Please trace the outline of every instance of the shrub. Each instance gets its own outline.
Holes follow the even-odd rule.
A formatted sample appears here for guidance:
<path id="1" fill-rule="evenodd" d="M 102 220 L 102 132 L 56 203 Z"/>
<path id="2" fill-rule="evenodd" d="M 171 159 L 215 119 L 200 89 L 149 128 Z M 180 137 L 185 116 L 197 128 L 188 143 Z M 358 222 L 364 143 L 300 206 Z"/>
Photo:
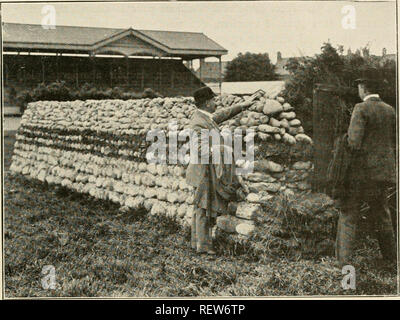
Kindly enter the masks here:
<path id="1" fill-rule="evenodd" d="M 122 89 L 118 87 L 114 87 L 111 91 L 111 98 L 114 99 L 122 99 L 123 97 L 123 93 L 124 93 Z"/>
<path id="2" fill-rule="evenodd" d="M 343 54 L 343 47 L 334 48 L 330 43 L 324 43 L 321 49 L 321 53 L 312 57 L 290 58 L 286 66 L 287 69 L 290 73 L 290 78 L 286 83 L 286 87 L 283 93 L 284 98 L 291 104 L 296 106 L 296 112 L 299 118 L 302 122 L 306 133 L 312 136 L 313 126 L 312 120 L 313 110 L 313 102 L 312 104 L 314 84 L 319 83 L 333 85 L 339 88 L 343 88 L 339 93 L 340 98 L 344 101 L 350 113 L 355 103 L 359 102 L 358 93 L 354 85 L 354 80 L 361 77 L 366 69 L 373 68 L 377 69 L 378 76 L 381 86 L 380 94 L 384 100 L 393 106 L 396 104 L 396 65 L 394 61 L 382 59 L 382 57 L 373 56 L 368 54 L 368 48 L 363 48 L 364 56 L 361 56 L 360 52 Z"/>
<path id="3" fill-rule="evenodd" d="M 245 54 L 239 53 L 238 56 L 228 63 L 225 76 L 225 81 L 267 81 L 274 80 L 276 77 L 274 69 L 274 66 L 271 62 L 267 53 L 254 53 L 246 52 Z"/>
<path id="4" fill-rule="evenodd" d="M 23 113 L 24 113 L 28 103 L 34 101 L 29 90 L 25 90 L 16 95 L 16 105 L 20 108 L 20 112 Z"/>
<path id="5" fill-rule="evenodd" d="M 28 103 L 36 101 L 63 101 L 86 100 L 123 99 L 121 100 L 163 97 L 162 95 L 150 88 L 146 88 L 143 93 L 130 91 L 124 91 L 121 87 L 107 88 L 105 89 L 97 88 L 92 84 L 88 83 L 84 83 L 80 88 L 76 90 L 67 86 L 64 81 L 57 81 L 47 85 L 42 83 L 32 90 L 25 90 L 19 93 L 15 98 L 17 106 L 20 106 L 20 113 L 24 112 Z"/>
<path id="6" fill-rule="evenodd" d="M 162 97 L 162 95 L 150 88 L 146 88 L 143 92 L 143 98 L 149 98 L 154 99 L 152 98 Z"/>
<path id="7" fill-rule="evenodd" d="M 17 92 L 15 88 L 13 87 L 8 87 L 10 88 L 5 88 L 5 89 L 7 93 L 4 97 L 7 102 L 11 104 L 15 104 L 16 102 Z M 8 98 L 8 102 L 7 100 Z"/>
<path id="8" fill-rule="evenodd" d="M 33 101 L 47 100 L 64 101 L 71 100 L 70 89 L 66 85 L 64 81 L 57 81 L 45 86 L 44 82 L 40 84 L 32 91 L 32 97 Z"/>
<path id="9" fill-rule="evenodd" d="M 250 238 L 244 238 L 234 234 L 228 234 L 221 232 L 217 236 L 217 245 L 218 251 L 224 252 L 232 255 L 246 254 L 250 259 L 256 260 L 262 257 L 265 259 L 277 257 L 292 260 L 296 260 L 302 258 L 310 258 L 315 259 L 324 256 L 333 256 L 336 235 L 337 221 L 339 213 L 332 199 L 326 195 L 321 193 L 311 193 L 307 194 L 299 194 L 295 197 L 288 197 L 282 194 L 278 195 L 272 200 L 267 205 L 263 206 L 263 215 L 260 216 L 260 223 L 255 232 Z"/>

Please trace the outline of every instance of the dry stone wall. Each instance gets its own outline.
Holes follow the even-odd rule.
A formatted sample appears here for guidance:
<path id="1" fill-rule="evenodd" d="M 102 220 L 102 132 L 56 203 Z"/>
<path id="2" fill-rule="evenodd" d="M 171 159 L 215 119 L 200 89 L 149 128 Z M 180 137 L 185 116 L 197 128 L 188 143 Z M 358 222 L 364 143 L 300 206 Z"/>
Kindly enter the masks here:
<path id="1" fill-rule="evenodd" d="M 63 186 L 80 193 L 85 193 L 95 198 L 112 201 L 126 208 L 136 209 L 145 208 L 151 215 L 166 215 L 174 218 L 183 225 L 189 225 L 193 214 L 193 188 L 185 183 L 185 165 L 147 164 L 146 154 L 151 142 L 146 141 L 146 133 L 152 129 L 160 129 L 168 132 L 172 120 L 176 121 L 175 129 L 178 135 L 186 128 L 195 109 L 193 98 L 177 97 L 121 101 L 117 100 L 96 100 L 61 102 L 45 101 L 30 103 L 22 118 L 21 125 L 17 133 L 10 171 L 53 185 Z M 279 194 L 293 195 L 310 192 L 309 180 L 312 170 L 312 140 L 305 134 L 300 121 L 296 118 L 295 109 L 280 97 L 266 95 L 248 110 L 221 124 L 221 129 L 254 129 L 254 135 L 245 137 L 245 141 L 254 137 L 255 145 L 254 171 L 242 177 L 249 190 L 246 201 L 229 204 L 230 212 L 218 218 L 217 225 L 226 232 L 250 235 L 260 221 L 263 205 Z M 216 98 L 218 108 L 230 107 L 244 98 L 231 95 L 222 95 Z M 248 162 L 239 159 L 236 164 L 240 167 L 249 166 Z"/>

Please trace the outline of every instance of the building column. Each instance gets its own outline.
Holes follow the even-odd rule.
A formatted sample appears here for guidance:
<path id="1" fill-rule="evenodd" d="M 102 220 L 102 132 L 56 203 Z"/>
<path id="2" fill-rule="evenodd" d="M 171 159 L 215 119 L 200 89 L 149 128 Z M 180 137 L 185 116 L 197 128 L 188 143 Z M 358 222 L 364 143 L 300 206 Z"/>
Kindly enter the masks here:
<path id="1" fill-rule="evenodd" d="M 26 84 L 26 66 L 24 63 L 23 68 L 23 83 Z"/>
<path id="2" fill-rule="evenodd" d="M 8 80 L 8 63 L 4 63 L 4 55 L 3 57 L 4 73 L 5 79 L 6 84 Z"/>
<path id="3" fill-rule="evenodd" d="M 143 91 L 144 87 L 144 65 L 142 62 L 141 69 L 141 88 Z"/>
<path id="4" fill-rule="evenodd" d="M 162 81 L 162 66 L 161 57 L 159 57 L 159 89 L 157 90 L 161 91 Z"/>
<path id="5" fill-rule="evenodd" d="M 203 82 L 202 78 L 203 76 L 203 72 L 205 60 L 204 58 L 200 58 L 199 60 L 200 64 L 199 69 L 199 78 L 201 82 Z"/>
<path id="6" fill-rule="evenodd" d="M 89 58 L 92 69 L 92 81 L 94 85 L 96 81 L 96 67 L 95 54 L 94 52 L 90 52 L 89 54 Z"/>
<path id="7" fill-rule="evenodd" d="M 193 74 L 195 73 L 193 69 L 193 60 L 189 60 L 189 61 L 188 65 L 191 73 Z M 191 79 L 190 82 L 191 87 L 193 86 L 195 81 L 195 77 L 193 75 L 189 78 Z"/>
<path id="8" fill-rule="evenodd" d="M 45 67 L 44 60 L 44 56 L 41 56 L 41 60 L 42 72 L 42 81 L 44 84 L 45 80 Z"/>
<path id="9" fill-rule="evenodd" d="M 129 57 L 127 56 L 125 57 L 126 61 L 125 59 L 126 63 L 126 85 L 129 86 Z"/>
<path id="10" fill-rule="evenodd" d="M 222 67 L 221 56 L 219 56 L 219 91 L 221 95 L 222 92 Z"/>
<path id="11" fill-rule="evenodd" d="M 113 69 L 112 71 L 113 65 L 113 61 L 111 57 L 110 60 L 109 65 L 110 81 L 110 85 L 111 89 L 113 85 Z"/>
<path id="12" fill-rule="evenodd" d="M 59 55 L 60 54 L 56 53 L 56 79 L 58 82 L 59 78 Z"/>
<path id="13" fill-rule="evenodd" d="M 75 78 L 76 88 L 79 88 L 79 80 L 78 71 L 78 67 L 79 59 L 75 65 Z"/>

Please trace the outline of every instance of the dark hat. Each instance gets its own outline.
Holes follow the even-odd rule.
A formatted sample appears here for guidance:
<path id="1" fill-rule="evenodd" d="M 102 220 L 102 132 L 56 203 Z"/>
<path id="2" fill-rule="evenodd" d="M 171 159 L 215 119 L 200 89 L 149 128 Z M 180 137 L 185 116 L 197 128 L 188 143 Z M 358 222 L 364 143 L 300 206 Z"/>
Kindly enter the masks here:
<path id="1" fill-rule="evenodd" d="M 195 100 L 196 103 L 202 103 L 206 101 L 211 99 L 217 95 L 212 91 L 212 89 L 206 86 L 196 90 L 193 94 L 193 96 Z"/>
<path id="2" fill-rule="evenodd" d="M 380 77 L 379 72 L 376 68 L 368 68 L 364 70 L 363 69 L 361 77 L 355 80 L 355 84 L 360 84 L 360 83 L 364 84 L 364 83 L 377 85 L 376 84 L 379 82 Z"/>

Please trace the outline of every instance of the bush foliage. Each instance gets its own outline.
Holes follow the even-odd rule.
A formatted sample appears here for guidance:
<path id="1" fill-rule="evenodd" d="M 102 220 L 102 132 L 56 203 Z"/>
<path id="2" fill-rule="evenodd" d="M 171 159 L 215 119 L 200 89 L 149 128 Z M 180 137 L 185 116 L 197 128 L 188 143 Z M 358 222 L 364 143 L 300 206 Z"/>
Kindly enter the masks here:
<path id="1" fill-rule="evenodd" d="M 271 62 L 267 53 L 258 54 L 247 52 L 245 54 L 239 53 L 238 56 L 228 63 L 224 80 L 229 82 L 234 81 L 266 81 L 273 80 L 276 78 L 274 70 L 274 66 Z"/>
<path id="2" fill-rule="evenodd" d="M 62 101 L 83 100 L 94 99 L 92 100 L 111 99 L 119 99 L 123 100 L 136 99 L 161 97 L 161 95 L 150 88 L 147 88 L 142 92 L 125 91 L 121 88 L 117 87 L 104 89 L 100 89 L 88 83 L 83 84 L 77 91 L 67 86 L 67 84 L 63 81 L 57 81 L 46 85 L 47 84 L 42 83 L 32 90 L 25 90 L 19 93 L 16 98 L 17 104 L 23 112 L 29 102 L 40 101 Z"/>
<path id="3" fill-rule="evenodd" d="M 343 46 L 334 47 L 329 43 L 324 43 L 321 49 L 321 53 L 312 57 L 290 58 L 286 66 L 287 69 L 290 73 L 290 77 L 287 81 L 285 90 L 283 93 L 284 98 L 296 108 L 296 112 L 300 120 L 302 120 L 303 126 L 307 134 L 312 135 L 312 130 L 313 90 L 316 83 L 331 85 L 341 88 L 340 96 L 346 104 L 350 112 L 355 103 L 360 102 L 354 81 L 358 78 L 362 77 L 365 71 L 372 68 L 376 69 L 378 78 L 380 85 L 380 92 L 378 92 L 385 101 L 393 106 L 396 104 L 396 65 L 395 61 L 381 57 L 370 55 L 368 48 L 363 48 L 362 55 L 359 49 L 354 53 L 349 52 L 343 54 Z"/>

